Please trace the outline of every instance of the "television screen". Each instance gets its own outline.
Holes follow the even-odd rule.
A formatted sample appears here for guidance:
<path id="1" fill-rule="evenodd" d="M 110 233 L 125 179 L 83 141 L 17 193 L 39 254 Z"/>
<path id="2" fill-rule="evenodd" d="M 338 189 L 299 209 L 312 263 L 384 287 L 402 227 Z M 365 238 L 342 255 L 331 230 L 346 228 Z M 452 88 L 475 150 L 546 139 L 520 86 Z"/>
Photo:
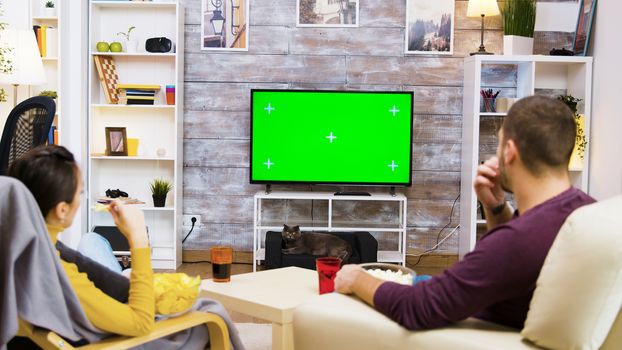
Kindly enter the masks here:
<path id="1" fill-rule="evenodd" d="M 251 94 L 251 134 L 250 183 L 295 183 L 409 186 L 411 182 L 412 120 L 413 92 L 323 91 L 289 90 L 262 90 L 252 89 Z"/>

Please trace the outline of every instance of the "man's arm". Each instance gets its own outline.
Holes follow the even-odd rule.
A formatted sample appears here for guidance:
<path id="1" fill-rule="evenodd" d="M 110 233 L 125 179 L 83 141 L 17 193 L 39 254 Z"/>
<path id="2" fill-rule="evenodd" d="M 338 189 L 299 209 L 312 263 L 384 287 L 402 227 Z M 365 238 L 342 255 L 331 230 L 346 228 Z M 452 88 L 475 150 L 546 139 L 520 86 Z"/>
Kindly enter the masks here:
<path id="1" fill-rule="evenodd" d="M 501 185 L 501 176 L 497 157 L 492 157 L 480 165 L 477 169 L 476 177 L 473 185 L 477 196 L 483 207 L 487 223 L 487 229 L 490 230 L 497 226 L 505 223 L 512 219 L 512 211 L 505 199 L 505 194 Z"/>
<path id="2" fill-rule="evenodd" d="M 489 231 L 498 226 L 504 224 L 508 222 L 512 219 L 513 213 L 511 206 L 508 202 L 504 201 L 498 206 L 494 208 L 490 208 L 483 206 L 485 213 L 486 220 L 487 226 L 487 230 Z"/>
<path id="3" fill-rule="evenodd" d="M 335 281 L 335 290 L 340 293 L 345 294 L 354 294 L 369 305 L 374 306 L 374 296 L 377 290 L 384 281 L 378 279 L 367 273 L 358 265 L 345 265 L 337 274 Z"/>

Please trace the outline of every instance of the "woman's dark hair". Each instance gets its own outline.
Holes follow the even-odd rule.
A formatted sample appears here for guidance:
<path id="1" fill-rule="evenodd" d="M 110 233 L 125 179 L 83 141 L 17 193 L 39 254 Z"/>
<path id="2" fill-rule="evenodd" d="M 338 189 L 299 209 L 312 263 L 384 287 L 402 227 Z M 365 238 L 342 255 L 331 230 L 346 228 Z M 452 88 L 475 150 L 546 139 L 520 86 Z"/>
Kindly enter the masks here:
<path id="1" fill-rule="evenodd" d="M 38 204 L 41 211 L 44 217 L 59 203 L 63 202 L 72 203 L 78 184 L 78 179 L 77 164 L 72 153 L 62 146 L 53 145 L 36 147 L 14 161 L 10 166 L 8 171 L 8 175 L 21 181 L 30 190 Z"/>

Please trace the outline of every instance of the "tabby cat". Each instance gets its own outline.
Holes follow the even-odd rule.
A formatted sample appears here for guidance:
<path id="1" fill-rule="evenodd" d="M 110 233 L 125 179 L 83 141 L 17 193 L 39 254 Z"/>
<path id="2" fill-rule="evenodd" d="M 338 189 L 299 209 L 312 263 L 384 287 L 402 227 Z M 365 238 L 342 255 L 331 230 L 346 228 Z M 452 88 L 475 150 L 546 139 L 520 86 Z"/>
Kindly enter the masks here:
<path id="1" fill-rule="evenodd" d="M 281 250 L 283 254 L 307 254 L 321 256 L 337 257 L 341 259 L 344 264 L 348 262 L 348 260 L 352 253 L 352 249 L 346 241 L 332 234 L 318 233 L 309 232 L 305 233 L 301 232 L 299 226 L 292 226 L 284 225 L 282 233 L 282 238 L 285 243 L 285 248 Z"/>

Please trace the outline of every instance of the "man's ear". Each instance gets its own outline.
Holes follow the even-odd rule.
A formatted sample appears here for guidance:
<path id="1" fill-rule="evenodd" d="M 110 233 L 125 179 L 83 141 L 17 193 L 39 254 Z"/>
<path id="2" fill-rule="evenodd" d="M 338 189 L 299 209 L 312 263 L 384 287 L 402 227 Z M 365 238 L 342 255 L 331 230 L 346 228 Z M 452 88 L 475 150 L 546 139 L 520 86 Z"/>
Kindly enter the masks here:
<path id="1" fill-rule="evenodd" d="M 518 148 L 514 140 L 510 139 L 506 143 L 504 150 L 503 149 L 504 155 L 504 159 L 507 164 L 511 164 L 517 160 L 520 156 Z"/>
<path id="2" fill-rule="evenodd" d="M 59 221 L 63 221 L 66 219 L 67 215 L 69 212 L 69 205 L 65 202 L 60 202 L 49 211 L 47 217 L 46 215 L 46 219 L 53 219 L 52 222 Z"/>

